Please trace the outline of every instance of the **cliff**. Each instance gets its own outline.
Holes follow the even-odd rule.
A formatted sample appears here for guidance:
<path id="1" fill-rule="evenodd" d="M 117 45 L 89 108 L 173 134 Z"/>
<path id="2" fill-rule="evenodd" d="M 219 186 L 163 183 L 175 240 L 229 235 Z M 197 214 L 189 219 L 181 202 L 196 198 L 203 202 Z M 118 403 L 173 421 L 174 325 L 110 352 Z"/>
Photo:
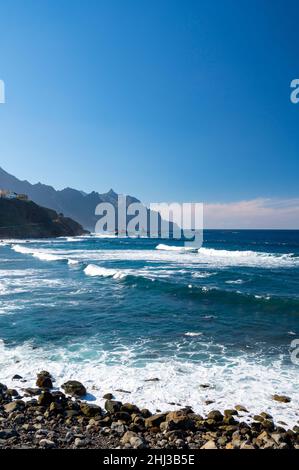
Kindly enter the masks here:
<path id="1" fill-rule="evenodd" d="M 12 200 L 0 199 L 0 238 L 49 238 L 63 236 L 75 236 L 87 233 L 82 226 L 70 218 L 59 215 L 53 210 L 46 208 L 40 206 L 31 201 L 25 201 L 14 199 Z"/>

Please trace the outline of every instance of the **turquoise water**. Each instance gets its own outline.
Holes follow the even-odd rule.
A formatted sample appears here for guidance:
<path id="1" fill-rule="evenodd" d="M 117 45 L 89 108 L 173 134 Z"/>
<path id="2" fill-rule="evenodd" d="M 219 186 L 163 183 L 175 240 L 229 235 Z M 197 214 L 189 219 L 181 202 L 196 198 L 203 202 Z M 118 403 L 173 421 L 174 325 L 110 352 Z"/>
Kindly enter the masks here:
<path id="1" fill-rule="evenodd" d="M 184 250 L 182 244 L 163 240 L 84 237 L 37 241 L 7 241 L 0 246 L 0 295 L 1 381 L 9 381 L 14 373 L 21 373 L 29 383 L 33 381 L 36 369 L 49 367 L 57 378 L 57 385 L 67 377 L 79 378 L 90 386 L 90 399 L 101 401 L 102 392 L 121 388 L 131 392 L 131 399 L 153 408 L 165 409 L 171 401 L 191 405 L 202 411 L 208 410 L 207 399 L 214 400 L 221 408 L 239 402 L 259 411 L 261 406 L 276 416 L 294 422 L 299 420 L 297 394 L 299 366 L 290 361 L 291 341 L 299 337 L 299 231 L 205 231 L 203 248 L 193 252 Z M 284 393 L 295 397 L 287 408 L 271 400 L 271 393 Z M 159 382 L 151 383 L 144 380 L 159 377 Z M 204 390 L 199 386 L 209 382 L 210 388 Z M 117 398 L 125 399 L 120 391 Z"/>

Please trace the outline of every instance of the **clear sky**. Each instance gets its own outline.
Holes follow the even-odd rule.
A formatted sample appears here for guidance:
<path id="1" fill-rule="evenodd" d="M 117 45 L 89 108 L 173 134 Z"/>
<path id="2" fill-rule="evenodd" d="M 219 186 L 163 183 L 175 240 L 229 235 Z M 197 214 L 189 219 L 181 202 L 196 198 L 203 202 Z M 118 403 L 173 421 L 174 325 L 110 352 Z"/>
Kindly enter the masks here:
<path id="1" fill-rule="evenodd" d="M 298 29 L 299 5 L 297 0 L 123 0 L 0 0 L 0 77 L 6 84 L 6 104 L 0 106 L 0 166 L 19 177 L 34 182 L 41 181 L 59 188 L 69 186 L 88 191 L 104 192 L 112 188 L 118 192 L 133 194 L 144 201 L 202 201 L 212 204 L 238 203 L 242 201 L 291 200 L 298 198 L 299 148 L 299 104 L 295 105 L 290 102 L 290 81 L 299 77 Z"/>

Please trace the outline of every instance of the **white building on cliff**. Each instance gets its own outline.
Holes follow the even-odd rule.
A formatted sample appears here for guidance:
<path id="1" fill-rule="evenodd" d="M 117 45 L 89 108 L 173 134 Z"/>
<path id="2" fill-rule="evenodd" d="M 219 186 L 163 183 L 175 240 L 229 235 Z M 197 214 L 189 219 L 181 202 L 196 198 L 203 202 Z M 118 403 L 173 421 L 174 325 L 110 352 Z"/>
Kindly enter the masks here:
<path id="1" fill-rule="evenodd" d="M 9 199 L 9 200 L 13 199 L 24 200 L 28 200 L 28 196 L 25 194 L 19 194 L 15 192 L 8 190 L 4 189 L 0 189 L 0 198 L 5 199 Z"/>

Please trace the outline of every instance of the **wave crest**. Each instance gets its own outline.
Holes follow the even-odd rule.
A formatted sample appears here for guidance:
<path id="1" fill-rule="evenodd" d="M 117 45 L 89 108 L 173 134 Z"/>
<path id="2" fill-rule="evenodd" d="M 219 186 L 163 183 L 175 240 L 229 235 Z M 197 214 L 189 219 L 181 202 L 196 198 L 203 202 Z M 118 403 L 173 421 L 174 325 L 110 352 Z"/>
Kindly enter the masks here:
<path id="1" fill-rule="evenodd" d="M 98 266 L 93 264 L 89 264 L 84 270 L 85 274 L 89 276 L 110 277 L 114 278 L 115 279 L 122 279 L 126 277 L 127 273 L 121 270 L 111 269 Z"/>
<path id="2" fill-rule="evenodd" d="M 191 251 L 196 251 L 196 249 L 192 247 L 178 246 L 174 246 L 163 244 L 159 244 L 156 246 L 156 250 L 173 251 L 184 252 L 188 251 L 193 252 Z"/>

